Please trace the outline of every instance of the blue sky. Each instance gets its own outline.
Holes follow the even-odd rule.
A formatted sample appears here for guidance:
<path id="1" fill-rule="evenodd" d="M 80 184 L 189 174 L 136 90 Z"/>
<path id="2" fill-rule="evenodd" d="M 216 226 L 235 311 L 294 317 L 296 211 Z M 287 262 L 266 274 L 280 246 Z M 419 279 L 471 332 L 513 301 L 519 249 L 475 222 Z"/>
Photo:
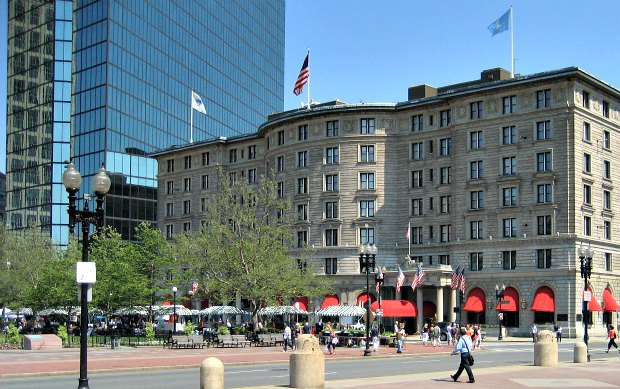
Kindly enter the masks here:
<path id="1" fill-rule="evenodd" d="M 306 88 L 301 96 L 295 96 L 292 90 L 306 53 L 310 48 L 310 96 L 313 101 L 322 102 L 338 99 L 347 103 L 370 102 L 395 102 L 407 100 L 407 87 L 426 83 L 437 87 L 477 79 L 482 70 L 499 67 L 510 70 L 510 30 L 492 37 L 487 27 L 514 5 L 514 26 L 515 73 L 529 74 L 572 66 L 576 66 L 620 89 L 620 53 L 617 42 L 620 32 L 620 0 L 602 0 L 587 2 L 580 0 L 468 0 L 385 0 L 288 0 L 287 5 L 284 110 L 295 108 L 307 100 Z M 0 0 L 0 105 L 0 171 L 5 172 L 6 78 L 6 0 Z"/>

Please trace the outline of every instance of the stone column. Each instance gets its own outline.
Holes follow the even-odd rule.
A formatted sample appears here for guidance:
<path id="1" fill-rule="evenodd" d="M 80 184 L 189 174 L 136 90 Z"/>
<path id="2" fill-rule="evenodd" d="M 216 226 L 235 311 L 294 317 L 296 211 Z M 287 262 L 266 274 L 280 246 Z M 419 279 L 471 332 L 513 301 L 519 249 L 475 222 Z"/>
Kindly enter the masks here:
<path id="1" fill-rule="evenodd" d="M 423 308 L 423 291 L 421 287 L 416 288 L 417 298 L 416 303 L 418 312 L 417 321 L 417 326 L 416 331 L 420 331 L 423 327 L 424 323 Z"/>
<path id="2" fill-rule="evenodd" d="M 439 286 L 436 291 L 437 293 L 437 297 L 436 295 L 437 301 L 436 307 L 437 311 L 437 321 L 440 322 L 444 321 L 444 292 L 443 287 Z"/>
<path id="3" fill-rule="evenodd" d="M 457 303 L 457 292 L 456 288 L 451 290 L 450 303 L 450 322 L 455 322 L 456 320 L 456 313 L 455 313 L 453 308 L 456 307 Z"/>

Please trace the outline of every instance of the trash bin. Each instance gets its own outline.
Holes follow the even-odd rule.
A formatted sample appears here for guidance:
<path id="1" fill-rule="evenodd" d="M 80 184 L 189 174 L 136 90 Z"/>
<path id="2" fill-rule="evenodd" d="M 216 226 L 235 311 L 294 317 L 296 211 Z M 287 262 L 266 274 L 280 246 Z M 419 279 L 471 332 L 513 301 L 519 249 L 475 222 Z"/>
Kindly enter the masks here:
<path id="1" fill-rule="evenodd" d="M 111 349 L 116 349 L 120 348 L 120 337 L 116 336 L 112 336 L 111 341 Z"/>

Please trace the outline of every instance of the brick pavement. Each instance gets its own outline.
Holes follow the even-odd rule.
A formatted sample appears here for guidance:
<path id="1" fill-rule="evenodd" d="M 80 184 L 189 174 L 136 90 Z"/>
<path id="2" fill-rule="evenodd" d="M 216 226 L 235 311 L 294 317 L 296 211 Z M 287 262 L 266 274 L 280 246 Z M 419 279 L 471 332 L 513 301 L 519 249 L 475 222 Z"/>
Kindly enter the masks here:
<path id="1" fill-rule="evenodd" d="M 171 350 L 158 347 L 144 347 L 138 348 L 123 347 L 115 350 L 104 348 L 89 348 L 89 373 L 108 371 L 198 367 L 206 357 L 218 357 L 225 365 L 238 364 L 253 364 L 276 361 L 288 361 L 290 353 L 283 353 L 280 347 L 210 348 L 199 350 Z M 616 368 L 620 356 L 616 353 L 605 359 L 597 359 L 588 364 L 560 363 L 557 368 L 546 368 L 529 365 L 506 367 L 474 368 L 477 388 L 538 388 L 542 387 L 559 388 L 607 388 L 618 387 Z M 0 351 L 0 378 L 40 375 L 71 374 L 79 374 L 79 349 L 66 349 L 61 351 L 41 351 L 7 350 Z M 450 386 L 458 387 L 466 381 L 465 374 L 457 384 L 450 380 L 451 371 L 420 374 L 406 374 L 375 379 L 335 380 L 326 381 L 326 388 L 404 388 L 416 384 L 422 385 L 426 388 L 444 388 Z M 403 355 L 414 354 L 450 353 L 451 348 L 446 346 L 438 348 L 423 346 L 417 342 L 409 342 Z M 363 348 L 338 348 L 336 354 L 325 356 L 327 364 L 330 359 L 362 358 Z M 373 354 L 373 358 L 397 358 L 396 349 L 383 347 L 378 354 Z M 484 349 L 479 355 L 484 355 Z"/>

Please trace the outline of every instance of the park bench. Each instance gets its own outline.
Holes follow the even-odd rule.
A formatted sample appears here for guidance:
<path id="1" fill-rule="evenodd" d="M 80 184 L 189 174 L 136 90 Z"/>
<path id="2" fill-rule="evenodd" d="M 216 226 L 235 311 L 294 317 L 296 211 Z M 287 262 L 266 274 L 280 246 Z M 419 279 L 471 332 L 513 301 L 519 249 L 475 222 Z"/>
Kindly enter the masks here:
<path id="1" fill-rule="evenodd" d="M 238 344 L 244 347 L 248 345 L 252 346 L 251 345 L 252 342 L 250 340 L 249 341 L 245 335 L 232 335 L 232 338 L 236 340 Z"/>
<path id="2" fill-rule="evenodd" d="M 276 344 L 276 338 L 271 334 L 257 334 L 254 343 L 257 346 L 275 346 Z"/>
<path id="3" fill-rule="evenodd" d="M 170 349 L 174 348 L 178 349 L 195 348 L 203 348 L 204 346 L 203 340 L 201 335 L 171 335 L 165 343 L 164 341 L 164 348 L 168 347 Z"/>

